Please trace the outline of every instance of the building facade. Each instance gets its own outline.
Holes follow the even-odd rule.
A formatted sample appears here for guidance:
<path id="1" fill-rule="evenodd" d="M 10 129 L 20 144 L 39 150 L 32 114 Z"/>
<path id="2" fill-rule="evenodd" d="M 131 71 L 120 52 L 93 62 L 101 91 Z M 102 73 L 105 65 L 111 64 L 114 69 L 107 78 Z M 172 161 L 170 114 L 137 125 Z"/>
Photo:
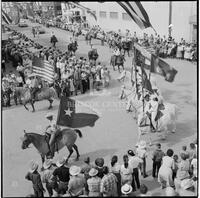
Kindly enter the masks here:
<path id="1" fill-rule="evenodd" d="M 59 2 L 55 1 L 51 1 L 53 2 L 41 2 L 42 12 L 45 13 L 54 17 L 56 17 L 60 15 L 62 15 L 61 4 L 61 2 L 57 1 Z"/>
<path id="2" fill-rule="evenodd" d="M 127 28 L 132 32 L 137 31 L 138 36 L 142 36 L 144 32 L 150 34 L 156 34 L 152 28 L 148 28 L 144 30 L 140 29 L 120 6 L 115 2 L 106 2 L 102 3 L 96 2 L 81 2 L 82 5 L 91 9 L 95 11 L 97 17 L 97 21 L 93 20 L 95 19 L 89 15 L 87 15 L 87 19 L 89 23 L 93 25 L 97 24 L 101 27 L 107 31 L 112 30 L 116 30 L 121 29 L 124 33 Z M 196 36 L 197 28 L 197 1 L 172 1 L 172 36 L 176 41 L 180 41 L 182 37 L 188 42 L 196 40 L 197 34 Z M 149 17 L 150 21 L 152 25 L 156 31 L 160 36 L 168 36 L 169 16 L 169 2 L 154 1 L 150 2 L 146 1 L 145 2 L 141 2 Z"/>

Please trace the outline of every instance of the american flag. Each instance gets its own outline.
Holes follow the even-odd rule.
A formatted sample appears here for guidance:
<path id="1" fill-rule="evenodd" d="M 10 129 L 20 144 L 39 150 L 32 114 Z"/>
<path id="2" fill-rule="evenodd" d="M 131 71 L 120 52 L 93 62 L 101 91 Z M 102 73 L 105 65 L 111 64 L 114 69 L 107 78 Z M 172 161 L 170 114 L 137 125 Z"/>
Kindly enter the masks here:
<path id="1" fill-rule="evenodd" d="M 142 30 L 149 27 L 153 27 L 152 26 L 149 19 L 148 15 L 140 2 L 132 1 L 116 1 L 126 12 L 133 20 Z"/>
<path id="2" fill-rule="evenodd" d="M 37 66 L 33 66 L 33 73 L 50 83 L 53 83 L 54 79 L 54 74 L 55 74 L 54 70 L 54 66 L 49 63 L 48 61 L 44 60 L 43 65 L 41 67 Z"/>
<path id="3" fill-rule="evenodd" d="M 7 13 L 2 10 L 2 19 L 5 23 L 9 25 L 10 24 L 12 24 L 12 19 L 11 21 L 10 17 L 6 14 Z"/>

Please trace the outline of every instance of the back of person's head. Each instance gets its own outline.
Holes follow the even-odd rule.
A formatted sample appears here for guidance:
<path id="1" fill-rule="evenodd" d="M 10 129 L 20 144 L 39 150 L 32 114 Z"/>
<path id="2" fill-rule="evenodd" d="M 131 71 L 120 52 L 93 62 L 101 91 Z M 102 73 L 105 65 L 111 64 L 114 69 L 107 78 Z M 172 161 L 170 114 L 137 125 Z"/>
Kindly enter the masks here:
<path id="1" fill-rule="evenodd" d="M 103 167 L 104 163 L 104 159 L 102 158 L 97 158 L 95 161 L 95 165 L 101 167 Z"/>
<path id="2" fill-rule="evenodd" d="M 176 162 L 178 159 L 178 155 L 174 155 L 173 158 Z"/>
<path id="3" fill-rule="evenodd" d="M 183 145 L 185 146 L 182 146 L 182 150 L 185 151 L 187 150 L 187 146 Z"/>
<path id="4" fill-rule="evenodd" d="M 117 164 L 118 158 L 116 155 L 114 155 L 111 160 L 111 166 L 113 167 L 115 164 L 116 162 Z"/>
<path id="5" fill-rule="evenodd" d="M 167 152 L 167 156 L 172 157 L 174 153 L 175 152 L 171 149 L 168 149 Z"/>
<path id="6" fill-rule="evenodd" d="M 128 155 L 124 155 L 123 158 L 125 168 L 129 167 L 128 166 Z"/>
<path id="7" fill-rule="evenodd" d="M 146 194 L 148 191 L 148 189 L 146 185 L 142 184 L 140 187 L 140 193 L 142 194 Z"/>
<path id="8" fill-rule="evenodd" d="M 159 150 L 161 148 L 161 144 L 159 143 L 156 144 L 156 145 Z"/>
<path id="9" fill-rule="evenodd" d="M 190 143 L 190 147 L 191 149 L 195 149 L 195 144 L 194 143 Z"/>
<path id="10" fill-rule="evenodd" d="M 104 175 L 108 174 L 109 170 L 107 166 L 104 166 L 103 169 L 103 171 L 102 171 Z"/>
<path id="11" fill-rule="evenodd" d="M 85 163 L 89 164 L 90 162 L 90 158 L 88 157 L 87 156 L 84 160 Z"/>
<path id="12" fill-rule="evenodd" d="M 181 153 L 180 156 L 182 160 L 186 160 L 187 159 L 187 155 L 185 153 Z"/>
<path id="13" fill-rule="evenodd" d="M 133 150 L 128 150 L 127 154 L 128 152 L 128 155 L 133 156 L 135 156 L 135 154 Z"/>

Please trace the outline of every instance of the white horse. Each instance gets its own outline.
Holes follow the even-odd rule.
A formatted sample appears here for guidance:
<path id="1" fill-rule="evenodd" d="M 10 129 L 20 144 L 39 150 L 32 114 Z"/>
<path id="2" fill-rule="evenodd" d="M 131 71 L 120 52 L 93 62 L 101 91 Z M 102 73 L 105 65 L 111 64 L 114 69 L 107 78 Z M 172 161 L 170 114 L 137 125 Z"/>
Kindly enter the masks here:
<path id="1" fill-rule="evenodd" d="M 169 103 L 164 103 L 164 108 L 162 109 L 160 109 L 160 111 L 162 114 L 162 115 L 157 121 L 157 132 L 159 132 L 162 139 L 166 139 L 167 134 L 170 132 L 175 133 L 176 129 L 176 125 L 178 109 L 177 105 Z M 151 133 L 150 121 L 146 114 L 144 113 L 143 112 L 141 108 L 140 107 L 138 114 L 138 129 L 139 135 L 138 139 L 140 140 L 141 135 Z M 151 143 L 151 140 L 150 141 Z"/>

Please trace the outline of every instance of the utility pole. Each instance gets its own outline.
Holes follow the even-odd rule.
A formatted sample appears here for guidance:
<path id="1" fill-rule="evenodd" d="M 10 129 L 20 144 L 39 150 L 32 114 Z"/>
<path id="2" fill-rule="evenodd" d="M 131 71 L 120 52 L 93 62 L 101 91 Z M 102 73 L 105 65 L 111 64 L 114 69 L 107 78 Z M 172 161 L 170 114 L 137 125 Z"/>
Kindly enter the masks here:
<path id="1" fill-rule="evenodd" d="M 168 28 L 169 32 L 169 37 L 171 37 L 172 27 L 170 26 L 172 23 L 172 1 L 169 1 L 169 24 Z"/>

